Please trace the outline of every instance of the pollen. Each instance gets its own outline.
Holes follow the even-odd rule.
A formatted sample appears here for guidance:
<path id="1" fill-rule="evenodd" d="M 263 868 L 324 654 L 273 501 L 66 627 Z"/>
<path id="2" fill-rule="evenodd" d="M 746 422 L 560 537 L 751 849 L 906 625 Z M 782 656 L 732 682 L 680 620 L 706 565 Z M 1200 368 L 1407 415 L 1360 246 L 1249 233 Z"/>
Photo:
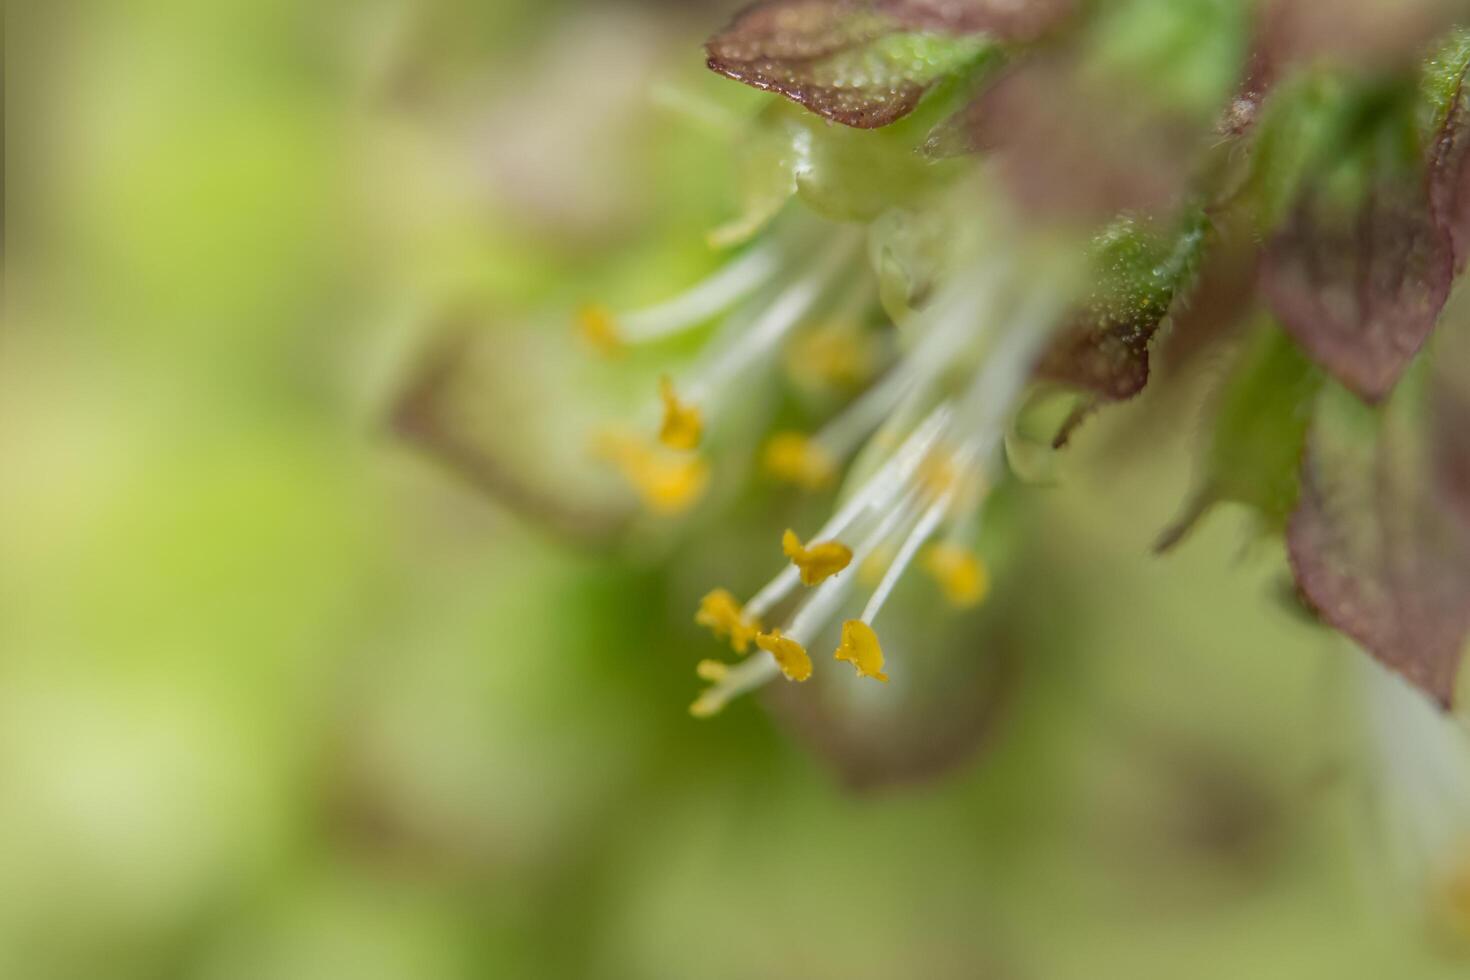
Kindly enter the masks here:
<path id="1" fill-rule="evenodd" d="M 725 693 L 713 687 L 701 693 L 690 706 L 689 711 L 692 716 L 699 719 L 710 718 L 722 711 L 729 699 Z"/>
<path id="2" fill-rule="evenodd" d="M 718 683 L 726 679 L 729 673 L 729 665 L 719 661 L 707 659 L 699 662 L 696 668 L 696 675 L 701 679 L 713 683 Z"/>
<path id="3" fill-rule="evenodd" d="M 973 551 L 959 545 L 948 543 L 938 543 L 927 548 L 921 560 L 921 566 L 935 581 L 947 600 L 957 608 L 971 608 L 983 602 L 990 590 L 990 577 L 987 567 Z"/>
<path id="4" fill-rule="evenodd" d="M 808 586 L 814 586 L 847 568 L 853 557 L 852 549 L 837 541 L 817 542 L 804 546 L 793 530 L 787 529 L 782 537 L 782 548 L 784 553 L 800 571 L 802 583 Z"/>
<path id="5" fill-rule="evenodd" d="M 802 433 L 789 431 L 775 434 L 766 444 L 761 461 L 767 475 L 779 481 L 795 485 L 810 492 L 817 492 L 830 486 L 834 481 L 838 468 L 837 462 L 829 452 Z"/>
<path id="6" fill-rule="evenodd" d="M 771 654 L 786 677 L 793 681 L 803 682 L 809 679 L 813 669 L 811 660 L 806 650 L 799 642 L 786 636 L 777 628 L 768 633 L 761 633 L 755 638 L 759 648 Z"/>
<path id="7" fill-rule="evenodd" d="M 624 350 L 623 342 L 618 330 L 617 323 L 611 312 L 603 306 L 590 304 L 579 308 L 576 316 L 578 331 L 583 340 L 594 350 L 600 354 L 611 357 L 621 355 Z"/>
<path id="8" fill-rule="evenodd" d="M 981 481 L 973 472 L 957 463 L 950 453 L 940 449 L 930 453 L 919 466 L 916 476 L 918 484 L 929 500 L 936 501 L 948 495 L 953 501 L 951 510 L 956 511 L 972 508 L 976 503 L 981 491 Z"/>
<path id="9" fill-rule="evenodd" d="M 860 677 L 871 677 L 886 684 L 890 678 L 883 671 L 884 658 L 878 638 L 871 626 L 861 620 L 848 620 L 843 623 L 840 643 L 834 655 L 834 659 L 852 663 Z"/>
<path id="10" fill-rule="evenodd" d="M 745 616 L 741 607 L 730 592 L 724 589 L 715 589 L 703 597 L 695 617 L 696 623 L 709 629 L 719 638 L 728 640 L 735 653 L 744 654 L 760 630 L 760 622 L 754 618 Z M 705 661 L 700 666 L 700 676 L 705 676 L 706 663 L 724 667 L 712 661 Z"/>
<path id="11" fill-rule="evenodd" d="M 708 485 L 710 475 L 708 463 L 702 459 L 673 457 L 653 446 L 626 435 L 607 434 L 599 438 L 595 451 L 616 466 L 651 511 L 671 516 L 686 511 L 701 498 Z"/>
<path id="12" fill-rule="evenodd" d="M 798 337 L 788 348 L 786 363 L 788 373 L 797 380 L 814 386 L 853 389 L 866 384 L 873 376 L 876 361 L 873 340 L 855 325 L 838 320 L 828 323 Z"/>
<path id="13" fill-rule="evenodd" d="M 701 413 L 697 407 L 680 401 L 675 391 L 672 381 L 666 376 L 660 380 L 660 395 L 663 405 L 663 418 L 659 435 L 660 442 L 668 448 L 679 451 L 691 451 L 697 448 L 700 442 L 703 428 Z"/>
<path id="14" fill-rule="evenodd" d="M 957 485 L 959 478 L 958 470 L 949 454 L 941 451 L 934 451 L 924 458 L 918 470 L 917 476 L 918 482 L 930 499 L 934 499 L 950 491 Z"/>

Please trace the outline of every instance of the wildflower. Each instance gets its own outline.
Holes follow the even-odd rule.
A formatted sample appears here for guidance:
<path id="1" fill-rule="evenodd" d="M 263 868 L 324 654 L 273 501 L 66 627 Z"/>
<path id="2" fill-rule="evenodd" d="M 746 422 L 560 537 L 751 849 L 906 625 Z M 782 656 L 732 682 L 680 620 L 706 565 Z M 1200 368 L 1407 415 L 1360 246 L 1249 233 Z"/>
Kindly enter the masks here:
<path id="1" fill-rule="evenodd" d="M 1187 295 L 1218 237 L 1218 217 L 1235 212 L 1265 236 L 1259 293 L 1280 319 L 1240 363 L 1238 403 L 1225 403 L 1214 451 L 1220 465 L 1168 542 L 1177 541 L 1216 499 L 1247 499 L 1286 524 L 1303 592 L 1331 623 L 1367 639 L 1370 650 L 1447 703 L 1460 640 L 1469 630 L 1469 549 L 1457 530 L 1444 530 L 1426 574 L 1449 586 L 1418 638 L 1374 640 L 1398 615 L 1387 605 L 1344 604 L 1335 595 L 1377 570 L 1347 561 L 1348 580 L 1321 574 L 1343 535 L 1329 526 L 1338 516 L 1316 511 L 1314 454 L 1297 477 L 1295 440 L 1323 441 L 1303 420 L 1328 416 L 1322 372 L 1369 403 L 1393 392 L 1437 325 L 1459 256 L 1465 159 L 1466 101 L 1458 84 L 1424 88 L 1431 112 L 1405 105 L 1397 119 L 1428 115 L 1423 181 L 1412 160 L 1383 153 L 1388 140 L 1337 126 L 1361 106 L 1353 82 L 1340 79 L 1318 91 L 1297 80 L 1320 62 L 1282 32 L 1300 19 L 1286 0 L 1263 8 L 1242 90 L 1195 103 L 1154 103 L 1108 81 L 1090 44 L 1106 49 L 1131 4 L 1084 16 L 1069 4 L 1031 4 L 1023 27 L 985 0 L 937 5 L 776 1 L 751 7 L 709 43 L 710 67 L 850 127 L 915 131 L 935 162 L 976 153 L 991 158 L 1022 211 L 977 204 L 971 181 L 969 209 L 1022 238 L 1030 212 L 1103 222 L 1092 240 L 1088 282 L 1076 297 L 1054 289 L 1047 302 L 1018 275 L 1036 269 L 974 239 L 896 272 L 893 256 L 839 274 L 848 295 L 861 295 L 869 274 L 904 337 L 894 361 L 817 431 L 775 433 L 761 455 L 766 474 L 812 492 L 832 486 L 844 466 L 856 469 L 843 492 L 844 504 L 808 546 L 788 530 L 782 548 L 793 562 L 743 607 L 757 618 L 796 605 L 775 636 L 805 648 L 825 632 L 854 588 L 871 589 L 860 616 L 843 624 L 836 655 L 866 676 L 887 679 L 874 621 L 907 568 L 917 561 L 956 608 L 977 606 L 989 591 L 989 572 L 970 547 L 989 488 L 1004 475 L 998 447 L 1034 378 L 1084 393 L 1056 440 L 1059 445 L 1099 405 L 1133 397 L 1149 382 L 1152 339 Z M 1047 31 L 1066 37 L 1049 54 L 1015 61 L 957 110 L 936 109 L 941 123 L 917 124 L 947 76 L 979 75 L 1008 42 Z M 1210 132 L 1223 132 L 1254 150 L 1243 182 L 1201 162 Z M 777 663 L 756 660 L 713 680 L 701 703 L 723 702 L 777 674 Z M 830 335 L 783 320 L 796 339 L 787 349 L 824 361 L 820 369 L 834 375 Z M 1220 29 L 1246 30 L 1220 7 L 1133 2 L 1157 18 L 1223 16 Z M 1438 55 L 1438 77 L 1462 78 L 1470 47 L 1454 42 Z M 814 131 L 792 124 L 797 154 L 811 160 Z M 1308 143 L 1290 158 L 1267 152 L 1290 138 Z M 1099 140 L 1087 141 L 1099 116 L 1116 122 Z M 1252 440 L 1253 425 L 1269 428 L 1277 441 Z M 796 169 L 792 186 L 800 193 L 813 174 Z M 1434 514 L 1432 501 L 1412 501 L 1413 513 Z M 749 332 L 764 354 L 771 332 Z M 793 648 L 757 639 L 766 652 Z M 856 562 L 857 579 L 834 574 Z M 1340 467 L 1327 480 L 1353 479 Z"/>
<path id="2" fill-rule="evenodd" d="M 1396 4 L 1393 30 L 1381 30 L 1382 0 L 1357 0 L 1328 16 L 1306 1 L 1126 0 L 1102 5 L 1056 0 L 770 0 L 747 7 L 706 44 L 710 69 L 776 96 L 740 135 L 741 211 L 710 237 L 732 254 L 716 272 L 668 301 L 638 310 L 581 309 L 576 326 L 590 346 L 627 364 L 674 349 L 698 351 L 649 385 L 626 430 L 599 440 L 599 454 L 657 518 L 689 515 L 708 492 L 736 482 L 751 456 L 769 481 L 834 501 L 807 543 L 788 530 L 781 547 L 790 562 L 744 602 L 720 588 L 706 595 L 695 618 L 747 658 L 698 668 L 708 686 L 691 709 L 702 718 L 780 676 L 799 681 L 821 669 L 805 651 L 824 645 L 866 677 L 906 682 L 902 643 L 882 654 L 883 610 L 912 566 L 925 571 L 955 608 L 976 607 L 1005 569 L 982 564 L 992 492 L 1013 478 L 1006 448 L 1020 411 L 1037 392 L 1064 392 L 1071 412 L 1052 440 L 1059 448 L 1103 407 L 1135 397 L 1152 382 L 1161 339 L 1184 332 L 1214 270 L 1230 258 L 1246 270 L 1212 335 L 1232 334 L 1236 348 L 1202 422 L 1199 486 L 1159 549 L 1176 545 L 1221 501 L 1243 504 L 1285 542 L 1300 595 L 1322 620 L 1445 707 L 1451 706 L 1470 625 L 1470 357 L 1466 310 L 1445 312 L 1470 250 L 1470 29 L 1451 27 L 1454 3 L 1409 0 Z M 751 432 L 777 411 L 769 394 L 789 378 L 808 421 Z"/>

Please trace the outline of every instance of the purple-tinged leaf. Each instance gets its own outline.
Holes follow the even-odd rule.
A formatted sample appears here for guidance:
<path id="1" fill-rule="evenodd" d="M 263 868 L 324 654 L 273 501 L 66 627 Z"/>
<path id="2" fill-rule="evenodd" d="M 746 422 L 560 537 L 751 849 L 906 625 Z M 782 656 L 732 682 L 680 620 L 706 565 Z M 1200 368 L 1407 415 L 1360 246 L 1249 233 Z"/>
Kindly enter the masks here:
<path id="1" fill-rule="evenodd" d="M 1303 462 L 1300 500 L 1288 526 L 1288 549 L 1297 584 L 1305 600 L 1327 624 L 1348 635 L 1447 709 L 1452 703 L 1464 644 L 1470 633 L 1470 528 L 1449 510 L 1431 475 L 1435 461 L 1422 384 L 1404 383 L 1384 410 L 1371 409 L 1336 386 L 1323 392 Z"/>
<path id="2" fill-rule="evenodd" d="M 1447 298 L 1452 278 L 1452 257 L 1448 237 L 1432 217 L 1421 184 L 1399 180 L 1381 182 L 1350 208 L 1331 203 L 1326 195 L 1307 191 L 1265 251 L 1260 274 L 1261 291 L 1287 330 L 1307 352 L 1340 381 L 1367 401 L 1383 400 L 1431 334 Z"/>
<path id="3" fill-rule="evenodd" d="M 1001 41 L 1020 42 L 1035 40 L 1064 21 L 1075 12 L 1078 0 L 879 0 L 878 6 L 910 29 L 945 31 L 955 33 L 982 33 Z"/>
<path id="4" fill-rule="evenodd" d="M 1466 527 L 1470 529 L 1470 390 L 1453 390 L 1443 385 L 1436 393 L 1432 407 L 1433 417 L 1432 421 L 1435 452 L 1435 473 L 1438 487 L 1446 506 L 1455 512 Z"/>
<path id="5" fill-rule="evenodd" d="M 1326 63 L 1369 75 L 1405 70 L 1421 55 L 1428 42 L 1465 13 L 1463 0 L 1265 0 L 1257 6 L 1245 76 L 1220 128 L 1229 135 L 1241 135 L 1253 126 L 1267 97 L 1276 85 L 1297 68 Z"/>
<path id="6" fill-rule="evenodd" d="M 1436 484 L 1444 505 L 1459 518 L 1466 529 L 1470 531 L 1470 314 L 1464 299 L 1457 299 L 1454 308 L 1446 314 L 1446 323 L 1437 335 L 1432 370 L 1432 387 L 1429 406 L 1431 450 Z"/>
<path id="7" fill-rule="evenodd" d="M 980 152 L 990 159 L 1013 198 L 1027 210 L 1048 219 L 1093 225 L 1122 212 L 1170 213 L 1186 198 L 1196 162 L 1215 139 L 1209 123 L 1150 99 L 1140 99 L 1124 78 L 1100 78 L 1083 51 L 1074 48 L 1041 54 L 1009 68 L 964 107 L 934 129 L 924 149 L 931 157 L 944 158 Z"/>
<path id="8" fill-rule="evenodd" d="M 833 121 L 856 128 L 877 128 L 890 124 L 914 111 L 925 92 L 947 75 L 963 70 L 993 43 L 1030 40 L 1071 12 L 1072 0 L 771 0 L 738 12 L 730 25 L 707 41 L 708 66 L 716 72 L 759 89 L 776 92 Z"/>
<path id="9" fill-rule="evenodd" d="M 1436 135 L 1429 159 L 1428 172 L 1430 206 L 1435 220 L 1449 238 L 1453 253 L 1455 274 L 1464 270 L 1470 251 L 1470 89 L 1466 89 L 1469 68 L 1461 72 L 1445 117 Z"/>

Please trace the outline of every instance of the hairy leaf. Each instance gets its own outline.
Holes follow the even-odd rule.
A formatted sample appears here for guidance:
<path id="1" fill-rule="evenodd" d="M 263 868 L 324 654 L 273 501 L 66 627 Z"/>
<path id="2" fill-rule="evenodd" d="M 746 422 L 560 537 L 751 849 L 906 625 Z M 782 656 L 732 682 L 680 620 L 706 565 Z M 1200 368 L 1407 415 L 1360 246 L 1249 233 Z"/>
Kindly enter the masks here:
<path id="1" fill-rule="evenodd" d="M 1428 166 L 1429 197 L 1434 219 L 1448 237 L 1453 252 L 1455 273 L 1464 270 L 1470 245 L 1470 91 L 1467 87 L 1467 75 L 1470 71 L 1470 32 L 1461 32 L 1431 61 L 1427 86 L 1435 124 Z"/>
<path id="2" fill-rule="evenodd" d="M 1135 396 L 1147 385 L 1150 369 L 1149 344 L 1172 306 L 1176 293 L 1192 279 L 1205 237 L 1204 216 L 1196 214 L 1173 236 L 1159 234 L 1132 218 L 1119 218 L 1100 234 L 1093 246 L 1094 290 L 1085 305 L 1073 314 L 1070 322 L 1044 356 L 1037 370 L 1040 377 L 1087 391 L 1103 401 L 1121 401 Z"/>
<path id="3" fill-rule="evenodd" d="M 990 47 L 991 41 L 957 16 L 947 23 L 940 13 L 952 3 L 886 4 L 872 0 L 773 0 L 743 10 L 726 29 L 707 41 L 708 66 L 718 73 L 762 90 L 777 92 L 826 118 L 851 127 L 869 129 L 888 125 L 912 112 L 925 92 L 944 77 L 962 69 Z"/>
<path id="4" fill-rule="evenodd" d="M 1287 541 L 1295 577 L 1304 598 L 1325 622 L 1353 638 L 1378 659 L 1446 707 L 1451 705 L 1465 640 L 1470 633 L 1470 527 L 1452 513 L 1431 474 L 1436 462 L 1422 371 L 1415 372 L 1383 410 L 1367 407 L 1336 385 L 1323 390 L 1303 461 L 1301 500 L 1290 521 Z"/>

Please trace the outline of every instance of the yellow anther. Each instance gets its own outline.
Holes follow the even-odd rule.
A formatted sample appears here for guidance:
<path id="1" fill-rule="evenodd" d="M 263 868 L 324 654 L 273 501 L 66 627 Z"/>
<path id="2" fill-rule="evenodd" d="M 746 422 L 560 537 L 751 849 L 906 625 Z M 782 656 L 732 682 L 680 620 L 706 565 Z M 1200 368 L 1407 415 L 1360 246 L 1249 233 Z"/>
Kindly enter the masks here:
<path id="1" fill-rule="evenodd" d="M 727 677 L 729 672 L 729 665 L 719 661 L 707 659 L 699 662 L 695 669 L 698 677 L 711 683 L 719 683 Z"/>
<path id="2" fill-rule="evenodd" d="M 784 532 L 782 540 L 783 553 L 800 569 L 801 581 L 808 586 L 814 586 L 845 569 L 851 562 L 853 555 L 851 549 L 837 541 L 815 542 L 805 547 L 794 532 L 789 529 Z"/>
<path id="3" fill-rule="evenodd" d="M 735 652 L 744 654 L 760 629 L 760 623 L 756 618 L 745 616 L 741 607 L 730 592 L 724 589 L 715 589 L 703 597 L 695 617 L 696 623 L 709 629 L 718 637 L 728 640 Z"/>
<path id="4" fill-rule="evenodd" d="M 873 375 L 876 358 L 872 338 L 856 325 L 841 321 L 833 321 L 809 331 L 795 339 L 788 349 L 786 362 L 788 372 L 799 381 L 831 387 L 856 388 L 865 384 Z"/>
<path id="5" fill-rule="evenodd" d="M 977 555 L 965 547 L 950 543 L 938 543 L 927 548 L 921 559 L 922 568 L 934 579 L 949 602 L 958 608 L 970 608 L 983 602 L 990 590 L 990 576 L 987 568 Z"/>
<path id="6" fill-rule="evenodd" d="M 930 499 L 934 499 L 953 489 L 959 481 L 959 472 L 951 456 L 946 452 L 937 450 L 926 455 L 921 462 L 916 474 L 918 483 Z"/>
<path id="7" fill-rule="evenodd" d="M 722 711 L 728 700 L 728 695 L 721 691 L 714 689 L 710 689 L 701 693 L 690 706 L 689 711 L 693 717 L 701 719 L 712 717 Z"/>
<path id="8" fill-rule="evenodd" d="M 838 468 L 838 462 L 826 449 L 799 432 L 782 432 L 774 435 L 765 445 L 762 461 L 764 471 L 772 478 L 798 486 L 810 492 L 820 491 L 833 484 Z"/>
<path id="9" fill-rule="evenodd" d="M 708 484 L 710 475 L 708 463 L 702 459 L 673 457 L 655 447 L 624 435 L 609 434 L 600 438 L 595 447 L 599 455 L 613 463 L 632 486 L 649 509 L 660 514 L 676 514 L 685 511 L 701 498 Z"/>
<path id="10" fill-rule="evenodd" d="M 664 413 L 658 439 L 668 448 L 680 451 L 692 451 L 698 447 L 702 433 L 702 417 L 698 408 L 680 401 L 669 378 L 665 377 L 660 380 L 660 394 L 663 404 Z"/>
<path id="11" fill-rule="evenodd" d="M 597 352 L 606 356 L 616 356 L 622 354 L 624 350 L 623 342 L 619 334 L 616 321 L 609 310 L 599 305 L 585 305 L 578 310 L 576 316 L 579 333 L 583 340 Z"/>
<path id="12" fill-rule="evenodd" d="M 812 673 L 812 662 L 805 648 L 798 642 L 784 635 L 778 628 L 768 633 L 761 633 L 755 638 L 759 648 L 771 654 L 777 662 L 784 675 L 793 681 L 802 682 L 808 680 Z"/>
<path id="13" fill-rule="evenodd" d="M 920 488 L 930 501 L 936 501 L 949 494 L 951 500 L 950 511 L 968 510 L 974 506 L 981 490 L 981 479 L 971 468 L 959 466 L 949 452 L 937 448 L 925 457 L 918 468 L 916 478 Z"/>
<path id="14" fill-rule="evenodd" d="M 886 684 L 890 678 L 882 671 L 884 657 L 876 634 L 868 624 L 860 620 L 848 620 L 843 624 L 840 644 L 834 655 L 835 659 L 852 663 L 860 677 L 871 677 Z"/>

